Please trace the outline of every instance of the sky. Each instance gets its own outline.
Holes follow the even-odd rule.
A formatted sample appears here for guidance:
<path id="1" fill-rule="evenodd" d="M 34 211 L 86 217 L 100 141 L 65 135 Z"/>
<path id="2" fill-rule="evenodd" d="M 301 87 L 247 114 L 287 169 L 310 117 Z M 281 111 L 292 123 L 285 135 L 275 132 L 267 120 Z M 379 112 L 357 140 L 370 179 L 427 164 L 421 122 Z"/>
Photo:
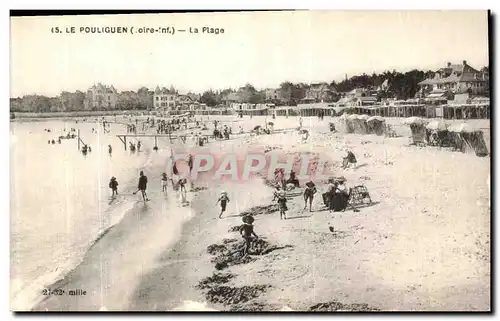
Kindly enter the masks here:
<path id="1" fill-rule="evenodd" d="M 460 63 L 464 60 L 477 69 L 488 64 L 488 17 L 486 11 L 290 11 L 280 12 L 185 13 L 122 15 L 27 17 L 12 17 L 10 23 L 10 97 L 34 94 L 54 96 L 63 91 L 85 91 L 95 83 L 113 85 L 118 91 L 135 90 L 143 86 L 153 89 L 158 85 L 168 87 L 172 85 L 182 92 L 202 92 L 208 89 L 239 88 L 249 82 L 259 89 L 277 87 L 284 81 L 312 83 L 323 81 L 341 81 L 345 76 L 389 70 L 407 71 L 416 68 L 423 70 L 436 70 L 448 62 Z M 79 32 L 81 27 L 128 27 L 129 34 L 88 34 Z M 175 28 L 176 34 L 141 34 L 137 31 L 142 27 L 156 29 L 161 26 Z M 202 33 L 202 27 L 224 28 L 224 33 L 214 34 Z M 59 27 L 62 33 L 50 32 L 53 27 Z M 66 33 L 66 28 L 75 27 L 75 33 Z M 198 34 L 188 32 L 197 28 Z M 134 34 L 129 33 L 134 26 Z"/>

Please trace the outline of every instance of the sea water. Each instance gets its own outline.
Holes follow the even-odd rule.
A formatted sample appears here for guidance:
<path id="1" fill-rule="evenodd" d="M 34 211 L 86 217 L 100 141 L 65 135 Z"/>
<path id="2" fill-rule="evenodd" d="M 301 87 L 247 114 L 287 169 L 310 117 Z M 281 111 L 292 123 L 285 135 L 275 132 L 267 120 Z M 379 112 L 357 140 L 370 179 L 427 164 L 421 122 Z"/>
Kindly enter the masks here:
<path id="1" fill-rule="evenodd" d="M 30 309 L 45 288 L 63 276 L 80 262 L 86 251 L 101 233 L 119 221 L 123 216 L 139 199 L 139 195 L 131 195 L 136 190 L 139 171 L 144 170 L 147 176 L 152 156 L 158 154 L 151 151 L 154 144 L 152 141 L 144 141 L 140 152 L 125 151 L 123 144 L 115 135 L 126 132 L 125 126 L 120 124 L 111 124 L 110 133 L 104 133 L 102 126 L 95 122 L 69 121 L 50 120 L 50 121 L 11 123 L 10 136 L 10 212 L 11 309 Z M 79 131 L 83 141 L 91 147 L 92 151 L 85 156 L 79 151 L 77 139 L 63 139 L 58 145 L 57 137 L 78 133 L 69 131 L 72 127 Z M 108 186 L 111 176 L 115 176 L 119 184 L 118 189 L 120 195 L 110 204 L 111 191 Z M 112 156 L 108 152 L 108 144 L 112 145 Z M 55 144 L 47 144 L 51 139 L 55 139 Z"/>

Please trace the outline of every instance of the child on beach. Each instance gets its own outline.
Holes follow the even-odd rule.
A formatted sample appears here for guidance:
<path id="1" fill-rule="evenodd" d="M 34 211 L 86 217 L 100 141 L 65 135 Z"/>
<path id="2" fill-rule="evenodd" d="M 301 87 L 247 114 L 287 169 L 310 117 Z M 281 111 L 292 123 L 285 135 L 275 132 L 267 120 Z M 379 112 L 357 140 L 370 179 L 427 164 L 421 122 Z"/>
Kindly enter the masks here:
<path id="1" fill-rule="evenodd" d="M 226 192 L 224 191 L 223 191 L 217 202 L 216 205 L 220 202 L 221 208 L 221 212 L 219 216 L 219 220 L 222 216 L 222 215 L 226 210 L 227 203 L 230 201 L 228 197 Z"/>
<path id="2" fill-rule="evenodd" d="M 347 154 L 345 158 L 344 156 L 342 161 L 343 165 L 343 169 L 345 169 L 350 165 L 348 164 L 353 164 L 354 168 L 355 166 L 356 168 L 357 160 L 353 152 L 349 150 L 346 150 Z"/>
<path id="3" fill-rule="evenodd" d="M 182 203 L 186 203 L 187 202 L 186 198 L 187 194 L 186 186 L 187 182 L 187 179 L 185 178 L 180 178 L 178 182 L 182 199 Z"/>
<path id="4" fill-rule="evenodd" d="M 167 183 L 168 179 L 166 173 L 162 173 L 162 192 L 167 192 Z"/>
<path id="5" fill-rule="evenodd" d="M 283 219 L 283 217 L 286 221 L 286 212 L 288 209 L 286 203 L 287 203 L 286 194 L 284 190 L 282 190 L 278 193 L 274 195 L 276 196 L 272 199 L 274 200 L 277 199 L 278 207 L 279 205 L 280 215 L 280 219 Z"/>
<path id="6" fill-rule="evenodd" d="M 251 244 L 254 238 L 253 239 L 254 235 L 257 240 L 259 238 L 258 237 L 254 231 L 252 223 L 253 223 L 254 219 L 252 216 L 246 216 L 242 218 L 242 220 L 244 224 L 240 227 L 240 233 L 242 237 L 245 241 L 245 247 L 244 245 L 243 255 L 246 256 L 250 250 Z"/>
<path id="7" fill-rule="evenodd" d="M 117 182 L 115 177 L 112 177 L 110 180 L 109 184 L 109 188 L 111 188 L 112 192 L 112 197 L 114 197 L 118 195 L 117 189 L 118 185 L 118 182 Z"/>

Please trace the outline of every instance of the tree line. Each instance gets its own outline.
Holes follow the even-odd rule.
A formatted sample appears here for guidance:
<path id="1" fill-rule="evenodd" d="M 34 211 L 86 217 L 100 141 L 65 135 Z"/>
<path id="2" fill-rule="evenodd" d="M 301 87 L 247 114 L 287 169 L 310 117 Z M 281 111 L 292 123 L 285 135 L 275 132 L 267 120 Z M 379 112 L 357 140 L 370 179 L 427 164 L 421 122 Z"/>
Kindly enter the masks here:
<path id="1" fill-rule="evenodd" d="M 405 99 L 414 98 L 418 90 L 418 83 L 427 78 L 434 76 L 434 72 L 428 71 L 423 71 L 415 69 L 404 73 L 395 71 L 386 71 L 380 74 L 374 73 L 371 75 L 364 74 L 360 75 L 355 75 L 338 82 L 322 83 L 324 86 L 321 99 L 326 102 L 336 102 L 348 92 L 356 88 L 377 89 L 387 80 L 388 86 L 378 91 L 378 99 L 393 97 L 399 99 Z M 272 103 L 286 105 L 295 105 L 308 96 L 312 85 L 303 83 L 293 83 L 285 80 L 276 90 L 279 97 L 266 97 L 266 90 L 256 90 L 250 83 L 236 90 L 226 89 L 217 91 L 211 90 L 206 91 L 202 94 L 200 102 L 210 106 L 216 106 L 224 104 L 226 96 L 230 93 L 236 94 L 240 102 L 255 103 Z"/>
<path id="2" fill-rule="evenodd" d="M 35 112 L 39 113 L 48 112 L 64 112 L 94 110 L 93 111 L 107 110 L 111 109 L 106 100 L 102 97 L 98 97 L 96 106 L 92 103 L 93 99 L 91 94 L 80 91 L 72 92 L 63 91 L 61 94 L 55 97 L 49 97 L 42 95 L 26 95 L 22 97 L 14 98 L 10 98 L 10 112 Z M 116 94 L 116 98 L 113 102 L 116 106 L 112 109 L 119 110 L 147 110 L 153 108 L 153 92 L 144 87 L 142 87 L 136 91 L 124 91 Z"/>
<path id="3" fill-rule="evenodd" d="M 337 101 L 350 91 L 356 88 L 372 89 L 377 92 L 378 101 L 384 98 L 410 99 L 415 97 L 419 89 L 418 83 L 427 78 L 434 77 L 434 72 L 415 69 L 404 73 L 394 70 L 381 73 L 355 75 L 338 82 L 323 83 L 323 89 L 320 97 L 315 97 L 326 102 L 333 102 Z M 251 83 L 237 89 L 207 90 L 201 95 L 200 103 L 213 107 L 225 105 L 229 102 L 262 103 L 273 103 L 279 105 L 296 105 L 311 92 L 311 84 L 289 82 L 285 80 L 276 90 L 277 95 L 266 95 L 266 90 L 257 90 Z M 95 110 L 104 110 L 108 109 L 104 104 L 99 107 L 88 106 L 89 97 L 87 93 L 78 91 L 74 92 L 62 92 L 58 97 L 48 97 L 41 95 L 30 95 L 10 99 L 10 111 L 37 112 L 64 111 Z M 135 91 L 124 91 L 117 94 L 116 105 L 115 109 L 123 110 L 138 109 L 148 110 L 153 108 L 153 98 L 154 92 L 143 87 Z M 388 87 L 379 88 L 387 80 Z M 481 71 L 488 71 L 488 67 L 483 67 Z"/>

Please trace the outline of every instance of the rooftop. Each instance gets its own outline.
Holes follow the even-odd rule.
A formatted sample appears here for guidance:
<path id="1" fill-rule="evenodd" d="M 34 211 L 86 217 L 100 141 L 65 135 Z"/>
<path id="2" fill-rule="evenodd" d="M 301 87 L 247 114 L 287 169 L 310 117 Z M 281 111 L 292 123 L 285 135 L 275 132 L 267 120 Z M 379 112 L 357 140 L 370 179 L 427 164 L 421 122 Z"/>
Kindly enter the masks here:
<path id="1" fill-rule="evenodd" d="M 159 95 L 176 94 L 176 91 L 172 88 L 168 89 L 164 87 L 161 87 L 157 86 L 154 92 L 154 94 Z"/>

